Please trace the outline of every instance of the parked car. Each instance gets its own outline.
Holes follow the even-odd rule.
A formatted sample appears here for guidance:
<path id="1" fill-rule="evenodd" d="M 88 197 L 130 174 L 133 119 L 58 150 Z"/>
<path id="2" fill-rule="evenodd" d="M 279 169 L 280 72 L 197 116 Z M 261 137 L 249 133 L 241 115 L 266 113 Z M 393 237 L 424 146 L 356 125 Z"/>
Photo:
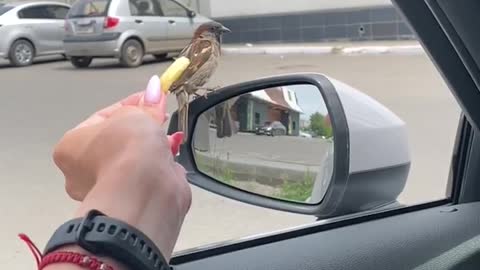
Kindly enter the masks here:
<path id="1" fill-rule="evenodd" d="M 312 138 L 312 135 L 308 133 L 301 131 L 300 130 L 299 135 L 300 137 L 307 138 Z"/>
<path id="2" fill-rule="evenodd" d="M 276 136 L 285 135 L 286 135 L 286 128 L 281 122 L 277 121 L 272 121 L 274 122 L 265 122 L 265 126 L 257 127 L 254 134 L 258 135 Z"/>
<path id="3" fill-rule="evenodd" d="M 142 64 L 144 55 L 151 54 L 160 59 L 166 57 L 168 53 L 181 51 L 190 41 L 196 28 L 201 24 L 211 20 L 198 14 L 181 3 L 174 0 L 77 0 L 68 14 L 66 24 L 66 35 L 64 42 L 66 53 L 75 67 L 82 68 L 88 67 L 94 58 L 118 58 L 123 66 L 130 67 L 136 67 Z"/>
<path id="4" fill-rule="evenodd" d="M 13 66 L 26 66 L 32 64 L 35 57 L 56 54 L 64 54 L 63 44 L 64 32 L 64 20 L 71 6 L 58 2 L 19 2 L 21 3 L 4 4 L 0 6 L 0 58 L 8 58 Z"/>

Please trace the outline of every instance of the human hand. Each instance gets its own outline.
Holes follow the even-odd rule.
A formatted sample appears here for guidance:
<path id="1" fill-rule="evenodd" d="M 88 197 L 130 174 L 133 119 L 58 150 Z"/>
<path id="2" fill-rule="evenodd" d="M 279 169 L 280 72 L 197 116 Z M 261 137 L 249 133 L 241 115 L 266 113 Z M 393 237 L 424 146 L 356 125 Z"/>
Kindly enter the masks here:
<path id="1" fill-rule="evenodd" d="M 161 90 L 160 81 L 157 76 L 152 76 L 145 91 L 136 93 L 116 103 L 96 112 L 87 119 L 71 130 L 67 132 L 57 145 L 55 149 L 54 160 L 57 166 L 61 169 L 65 176 L 65 184 L 66 190 L 70 197 L 75 200 L 82 201 L 86 195 L 91 189 L 96 181 L 96 176 L 90 173 L 81 166 L 79 166 L 76 155 L 81 155 L 85 150 L 78 144 L 78 140 L 84 140 L 89 136 L 96 133 L 103 128 L 103 124 L 117 113 L 127 110 L 139 109 L 149 115 L 161 125 L 169 119 L 166 113 L 166 96 Z M 171 152 L 175 155 L 178 153 L 179 145 L 182 141 L 183 137 L 183 133 L 179 132 L 167 137 L 171 148 Z M 65 157 L 65 150 L 67 155 Z M 117 135 L 111 136 L 116 137 Z"/>
<path id="2" fill-rule="evenodd" d="M 68 132 L 55 147 L 54 158 L 55 162 L 65 175 L 67 191 L 71 197 L 83 201 L 75 216 L 83 216 L 91 209 L 97 209 L 109 216 L 124 221 L 142 231 L 154 241 L 168 261 L 171 254 L 185 216 L 191 204 L 191 191 L 185 176 L 185 169 L 173 160 L 170 142 L 161 125 L 162 105 L 146 107 L 125 104 L 142 104 L 142 97 L 134 95 L 121 102 L 115 109 L 108 108 L 94 115 L 80 126 Z M 182 134 L 172 141 L 178 144 L 182 139 Z M 161 104 L 161 96 L 155 104 Z M 146 96 L 145 101 L 149 102 L 150 98 Z"/>

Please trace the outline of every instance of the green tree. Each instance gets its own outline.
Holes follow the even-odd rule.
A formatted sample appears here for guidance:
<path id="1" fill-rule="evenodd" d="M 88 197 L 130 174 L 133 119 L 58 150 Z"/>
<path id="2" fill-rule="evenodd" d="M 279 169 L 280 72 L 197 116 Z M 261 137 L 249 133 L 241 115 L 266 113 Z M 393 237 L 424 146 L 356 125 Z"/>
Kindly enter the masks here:
<path id="1" fill-rule="evenodd" d="M 314 112 L 310 117 L 310 125 L 309 129 L 313 132 L 312 133 L 318 136 L 324 136 L 328 138 L 332 136 L 333 135 L 332 130 L 332 128 L 328 125 L 326 120 L 324 116 L 318 112 Z"/>
<path id="2" fill-rule="evenodd" d="M 315 135 L 319 136 L 323 136 L 325 131 L 324 130 L 324 117 L 318 112 L 314 112 L 310 117 L 310 129 Z"/>

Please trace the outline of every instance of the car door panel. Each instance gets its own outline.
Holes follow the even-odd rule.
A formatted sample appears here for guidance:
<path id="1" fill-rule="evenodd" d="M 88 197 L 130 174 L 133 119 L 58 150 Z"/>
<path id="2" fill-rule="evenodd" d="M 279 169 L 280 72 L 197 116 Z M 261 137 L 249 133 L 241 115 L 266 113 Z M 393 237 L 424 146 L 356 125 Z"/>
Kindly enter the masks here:
<path id="1" fill-rule="evenodd" d="M 63 40 L 65 35 L 65 25 L 64 27 L 66 15 L 69 9 L 68 7 L 59 5 L 50 5 L 47 9 L 49 13 L 52 18 L 51 20 L 53 29 L 52 30 L 55 38 L 51 41 L 54 42 L 52 50 L 55 52 L 64 52 L 63 44 Z"/>
<path id="2" fill-rule="evenodd" d="M 37 55 L 49 53 L 53 51 L 57 48 L 56 42 L 57 36 L 56 31 L 57 33 L 57 25 L 54 20 L 38 19 L 32 19 L 27 22 L 26 27 L 30 29 L 33 33 L 37 47 Z"/>
<path id="3" fill-rule="evenodd" d="M 165 42 L 167 35 L 167 29 L 164 23 L 159 22 L 163 19 L 159 17 L 140 16 L 136 16 L 134 19 L 135 26 L 139 31 L 143 35 L 147 42 L 146 49 L 147 52 L 152 52 L 161 50 L 165 46 Z"/>
<path id="4" fill-rule="evenodd" d="M 187 16 L 187 10 L 171 0 L 160 0 L 160 2 L 164 18 L 166 19 L 167 23 L 168 31 L 167 29 L 168 40 L 166 41 L 166 45 L 170 51 L 174 50 L 180 51 L 189 43 L 193 36 L 196 26 L 194 19 Z"/>
<path id="5" fill-rule="evenodd" d="M 128 17 L 124 19 L 124 25 L 129 26 L 133 29 L 135 29 L 145 41 L 145 48 L 147 53 L 159 51 L 164 48 L 167 37 L 167 29 L 166 20 L 161 14 L 160 3 L 156 0 L 148 0 L 142 1 L 130 0 L 129 3 L 130 10 L 132 17 Z"/>
<path id="6" fill-rule="evenodd" d="M 430 209 L 401 214 L 379 219 L 382 214 L 376 214 L 372 216 L 344 222 L 319 225 L 314 225 L 290 234 L 290 239 L 288 235 L 279 235 L 271 237 L 271 239 L 253 240 L 220 248 L 209 252 L 199 252 L 188 255 L 179 256 L 172 261 L 178 270 L 209 269 L 226 269 L 261 270 L 270 269 L 282 270 L 299 269 L 307 270 L 326 269 L 354 269 L 358 270 L 385 269 L 413 269 L 426 263 L 438 261 L 442 254 L 451 255 L 446 252 L 470 240 L 480 242 L 472 239 L 480 235 L 480 202 L 455 206 L 441 206 Z M 465 250 L 466 254 L 476 254 L 470 249 Z M 476 251 L 480 253 L 480 245 Z M 263 243 L 267 241 L 274 241 L 270 243 Z M 339 228 L 330 229 L 335 226 Z"/>
<path id="7" fill-rule="evenodd" d="M 192 18 L 184 17 L 168 17 L 168 47 L 175 50 L 180 50 L 184 48 L 190 41 L 193 36 L 195 26 L 194 22 Z"/>
<path id="8" fill-rule="evenodd" d="M 37 29 L 41 27 L 40 33 L 43 33 L 41 40 L 47 49 L 46 48 L 45 53 L 50 53 L 57 52 L 61 49 L 63 44 L 62 32 L 58 30 L 63 29 L 63 24 L 59 24 L 58 20 L 53 20 L 47 19 L 49 20 L 42 20 L 41 25 L 34 25 L 34 30 L 37 31 Z"/>
<path id="9" fill-rule="evenodd" d="M 184 47 L 189 44 L 197 27 L 206 22 L 211 21 L 207 18 L 203 17 L 201 15 L 197 15 L 193 18 L 185 17 L 173 17 L 170 19 L 176 23 L 168 23 L 168 37 L 171 42 L 171 46 L 178 49 L 178 48 L 182 49 Z"/>
<path id="10" fill-rule="evenodd" d="M 27 7 L 19 11 L 18 15 L 21 19 L 21 25 L 27 32 L 31 33 L 32 38 L 34 43 L 36 47 L 36 54 L 39 55 L 46 54 L 50 53 L 54 51 L 58 48 L 58 27 L 58 23 L 53 18 L 49 18 L 47 9 L 49 5 L 37 5 L 35 6 Z"/>

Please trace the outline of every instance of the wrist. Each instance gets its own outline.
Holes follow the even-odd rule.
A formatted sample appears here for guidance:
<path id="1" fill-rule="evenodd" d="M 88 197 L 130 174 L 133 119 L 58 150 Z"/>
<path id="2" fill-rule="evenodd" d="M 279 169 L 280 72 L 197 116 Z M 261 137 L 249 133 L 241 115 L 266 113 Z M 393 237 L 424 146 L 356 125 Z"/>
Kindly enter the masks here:
<path id="1" fill-rule="evenodd" d="M 184 214 L 178 203 L 175 202 L 179 199 L 176 188 L 171 185 L 162 185 L 168 175 L 162 175 L 166 178 L 158 177 L 152 178 L 147 175 L 135 173 L 135 169 L 122 166 L 114 170 L 106 170 L 100 175 L 96 182 L 97 183 L 88 194 L 79 208 L 76 213 L 76 217 L 83 217 L 86 213 L 92 209 L 96 209 L 102 212 L 108 216 L 125 222 L 141 231 L 151 239 L 160 250 L 168 262 L 171 255 L 183 221 Z M 140 168 L 140 171 L 144 172 L 144 170 Z"/>

